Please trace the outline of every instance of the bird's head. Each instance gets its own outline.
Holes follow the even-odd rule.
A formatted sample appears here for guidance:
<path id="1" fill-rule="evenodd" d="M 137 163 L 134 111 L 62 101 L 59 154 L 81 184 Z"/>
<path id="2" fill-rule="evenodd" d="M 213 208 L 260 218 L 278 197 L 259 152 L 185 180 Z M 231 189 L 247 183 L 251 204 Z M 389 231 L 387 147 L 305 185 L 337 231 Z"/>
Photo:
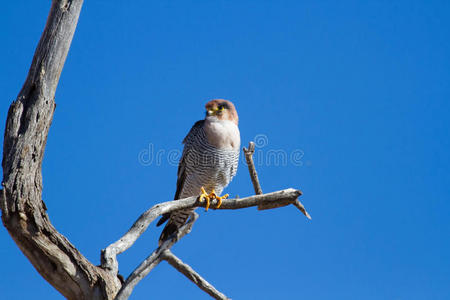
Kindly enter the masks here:
<path id="1" fill-rule="evenodd" d="M 221 99 L 215 99 L 210 101 L 205 105 L 206 111 L 206 119 L 212 121 L 218 120 L 223 121 L 227 120 L 234 122 L 238 126 L 238 116 L 237 112 L 233 103 L 227 100 Z"/>

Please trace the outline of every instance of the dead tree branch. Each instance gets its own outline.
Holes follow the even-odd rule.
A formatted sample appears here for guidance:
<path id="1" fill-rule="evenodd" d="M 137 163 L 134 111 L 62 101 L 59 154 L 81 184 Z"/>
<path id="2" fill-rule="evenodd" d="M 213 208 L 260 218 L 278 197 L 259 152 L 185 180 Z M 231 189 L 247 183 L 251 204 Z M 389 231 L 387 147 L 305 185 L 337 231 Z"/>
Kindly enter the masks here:
<path id="1" fill-rule="evenodd" d="M 259 195 L 263 193 L 261 187 L 255 167 L 253 159 L 253 155 L 255 150 L 255 146 L 254 142 L 249 142 L 248 148 L 243 148 L 244 155 L 247 163 L 250 176 L 256 195 Z M 258 205 L 258 210 L 272 209 L 273 208 L 280 207 L 278 202 L 273 202 L 269 203 L 262 203 Z M 304 207 L 300 201 L 296 200 L 293 204 L 295 206 L 309 219 L 311 219 L 311 217 Z"/>
<path id="2" fill-rule="evenodd" d="M 199 207 L 205 207 L 206 203 L 198 201 L 198 197 L 194 196 L 174 201 L 173 200 L 157 204 L 142 214 L 135 222 L 125 235 L 102 251 L 101 255 L 102 267 L 110 272 L 112 276 L 117 275 L 118 269 L 118 264 L 117 255 L 125 251 L 132 246 L 139 237 L 143 234 L 150 224 L 161 215 L 183 209 Z M 297 207 L 298 197 L 302 194 L 301 191 L 290 188 L 276 192 L 242 198 L 224 199 L 219 209 L 239 209 L 263 205 L 274 208 L 285 206 L 292 204 Z M 164 250 L 169 249 L 177 241 L 191 230 L 195 217 L 192 222 L 187 223 L 179 233 L 177 237 L 165 243 L 151 254 L 128 278 L 118 295 L 116 299 L 127 300 L 135 285 L 144 277 L 161 261 Z M 192 273 L 187 278 L 195 278 L 200 275 L 196 273 Z M 212 287 L 210 284 L 203 280 L 198 287 L 203 288 L 203 284 L 206 283 Z M 217 203 L 213 200 L 212 206 Z M 225 298 L 216 298 L 219 299 L 227 299 Z"/>
<path id="3" fill-rule="evenodd" d="M 243 147 L 243 150 L 247 164 L 252 183 L 255 191 L 255 194 L 258 195 L 263 194 L 259 181 L 257 173 L 255 167 L 253 159 L 253 155 L 255 150 L 255 146 L 254 142 L 249 142 L 249 144 L 248 148 Z"/>
<path id="4" fill-rule="evenodd" d="M 128 299 L 137 283 L 145 277 L 155 267 L 160 263 L 163 258 L 163 253 L 168 250 L 179 240 L 184 236 L 190 232 L 194 223 L 198 219 L 198 214 L 194 212 L 191 216 L 189 220 L 172 238 L 165 241 L 148 257 L 132 272 L 123 285 L 116 297 L 116 300 L 124 300 Z"/>
<path id="5" fill-rule="evenodd" d="M 136 240 L 141 236 L 148 227 L 150 223 L 163 214 L 172 212 L 183 209 L 199 207 L 205 207 L 205 202 L 200 203 L 197 196 L 194 196 L 174 201 L 173 200 L 157 204 L 142 214 L 135 222 L 125 235 L 102 251 L 102 268 L 109 270 L 113 273 L 117 274 L 118 268 L 117 255 L 123 252 L 133 245 Z M 228 209 L 239 209 L 263 205 L 278 207 L 286 206 L 295 203 L 298 197 L 302 194 L 301 191 L 290 188 L 285 190 L 242 198 L 223 199 L 222 204 L 219 210 Z M 211 206 L 215 206 L 216 200 L 213 200 Z"/>
<path id="6" fill-rule="evenodd" d="M 186 264 L 173 254 L 170 250 L 167 250 L 162 253 L 162 259 L 166 260 L 167 262 L 177 270 L 184 275 L 201 289 L 207 293 L 212 297 L 219 300 L 225 300 L 230 299 L 216 289 L 210 284 L 194 270 L 190 266 Z"/>

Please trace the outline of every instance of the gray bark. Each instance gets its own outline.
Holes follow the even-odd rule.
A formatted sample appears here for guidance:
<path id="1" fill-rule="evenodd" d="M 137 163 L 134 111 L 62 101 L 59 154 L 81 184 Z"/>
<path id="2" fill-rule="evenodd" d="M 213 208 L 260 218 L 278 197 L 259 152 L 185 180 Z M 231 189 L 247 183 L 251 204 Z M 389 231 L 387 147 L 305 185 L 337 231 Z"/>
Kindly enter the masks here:
<path id="1" fill-rule="evenodd" d="M 193 212 L 190 217 L 188 222 L 171 238 L 165 241 L 134 270 L 129 276 L 124 283 L 121 289 L 116 296 L 116 300 L 124 300 L 128 299 L 133 291 L 134 287 L 154 268 L 164 259 L 163 254 L 165 251 L 169 251 L 172 246 L 185 235 L 189 233 L 192 229 L 193 224 L 194 224 L 198 217 L 197 213 Z"/>
<path id="2" fill-rule="evenodd" d="M 255 150 L 255 146 L 254 142 L 249 142 L 249 144 L 248 148 L 243 147 L 243 150 L 247 164 L 250 176 L 255 192 L 256 196 L 257 195 L 263 194 L 262 189 L 260 185 L 257 173 L 255 167 L 253 159 L 253 155 Z"/>
<path id="3" fill-rule="evenodd" d="M 126 280 L 116 298 L 118 300 L 124 300 L 128 299 L 137 283 L 145 277 L 155 267 L 163 260 L 167 261 L 200 288 L 217 299 L 227 299 L 226 296 L 219 292 L 209 283 L 184 263 L 178 258 L 174 259 L 174 253 L 165 254 L 177 241 L 190 232 L 197 217 L 191 217 L 191 221 L 182 227 L 176 236 L 171 239 L 166 241 L 138 266 Z M 161 215 L 183 209 L 201 207 L 205 207 L 207 203 L 198 201 L 198 196 L 192 196 L 187 198 L 159 203 L 142 214 L 135 222 L 125 235 L 102 251 L 101 259 L 103 268 L 116 275 L 118 271 L 118 264 L 117 255 L 129 249 L 148 227 L 150 223 L 157 219 Z M 223 199 L 219 210 L 233 209 L 240 209 L 252 207 L 264 207 L 264 209 L 286 206 L 291 204 L 298 208 L 306 215 L 307 213 L 297 198 L 302 194 L 301 191 L 290 188 L 284 190 L 260 195 L 256 195 L 243 198 Z M 213 208 L 217 202 L 213 202 Z"/>
<path id="4" fill-rule="evenodd" d="M 169 250 L 167 250 L 162 253 L 162 259 L 166 260 L 169 264 L 177 270 L 184 275 L 201 289 L 207 293 L 215 299 L 221 300 L 225 300 L 229 299 L 224 294 L 220 292 L 213 286 L 188 265 L 183 262 L 177 257 Z"/>
<path id="5" fill-rule="evenodd" d="M 151 223 L 161 215 L 179 210 L 198 207 L 205 207 L 207 203 L 198 201 L 198 196 L 193 196 L 187 198 L 159 203 L 142 214 L 135 222 L 125 235 L 102 251 L 102 255 L 101 259 L 103 268 L 115 274 L 118 272 L 118 266 L 117 255 L 129 249 L 135 242 L 145 231 Z M 292 204 L 298 208 L 297 203 L 300 203 L 297 198 L 303 193 L 301 191 L 290 188 L 283 190 L 260 195 L 256 195 L 243 198 L 222 199 L 222 204 L 218 210 L 230 210 L 254 207 L 270 207 L 275 208 L 285 206 Z M 212 205 L 217 204 L 214 199 Z"/>

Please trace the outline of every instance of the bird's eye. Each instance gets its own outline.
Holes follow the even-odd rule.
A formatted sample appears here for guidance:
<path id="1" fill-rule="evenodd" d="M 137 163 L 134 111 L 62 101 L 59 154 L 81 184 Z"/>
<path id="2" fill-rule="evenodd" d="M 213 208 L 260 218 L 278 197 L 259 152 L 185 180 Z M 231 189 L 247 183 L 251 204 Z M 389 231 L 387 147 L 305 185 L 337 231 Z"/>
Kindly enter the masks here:
<path id="1" fill-rule="evenodd" d="M 218 109 L 220 111 L 222 111 L 226 108 L 223 106 L 219 106 Z"/>

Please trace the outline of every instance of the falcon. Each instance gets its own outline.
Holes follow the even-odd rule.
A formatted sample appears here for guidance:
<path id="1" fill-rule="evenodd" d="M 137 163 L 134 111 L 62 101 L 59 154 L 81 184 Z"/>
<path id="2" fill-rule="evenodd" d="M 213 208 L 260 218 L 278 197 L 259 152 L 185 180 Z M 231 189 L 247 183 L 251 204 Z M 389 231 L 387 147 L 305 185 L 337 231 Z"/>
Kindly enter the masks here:
<path id="1" fill-rule="evenodd" d="M 228 198 L 228 194 L 221 197 L 219 196 L 235 175 L 237 171 L 240 149 L 240 134 L 238 126 L 238 115 L 233 103 L 223 99 L 214 99 L 205 104 L 206 114 L 205 119 L 197 121 L 183 140 L 184 147 L 178 168 L 176 190 L 174 200 L 200 195 L 200 201 L 206 201 L 206 212 L 210 206 L 210 199 L 217 199 L 217 208 L 221 207 L 222 199 Z M 157 224 L 159 226 L 168 220 L 167 224 L 163 230 L 159 239 L 159 245 L 179 230 L 186 222 L 194 209 L 186 209 L 163 215 Z"/>

